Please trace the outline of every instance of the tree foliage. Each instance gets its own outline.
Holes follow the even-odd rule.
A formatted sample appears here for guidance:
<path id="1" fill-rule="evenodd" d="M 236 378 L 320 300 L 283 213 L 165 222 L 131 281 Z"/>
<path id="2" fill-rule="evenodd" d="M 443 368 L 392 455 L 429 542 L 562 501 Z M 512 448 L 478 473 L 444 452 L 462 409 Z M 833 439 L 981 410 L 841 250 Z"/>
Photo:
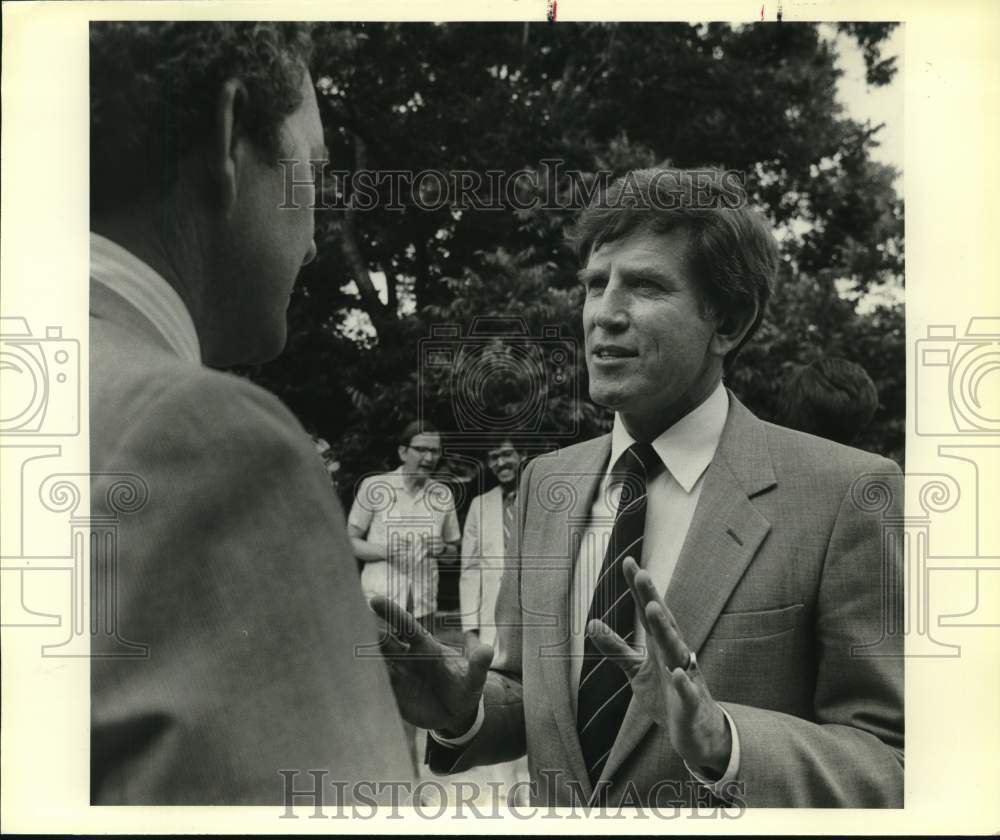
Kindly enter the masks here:
<path id="1" fill-rule="evenodd" d="M 334 170 L 534 171 L 547 178 L 544 160 L 558 160 L 586 181 L 602 170 L 620 174 L 637 166 L 719 167 L 742 171 L 751 200 L 773 221 L 784 259 L 768 316 L 728 382 L 752 409 L 769 419 L 788 369 L 824 354 L 844 356 L 865 366 L 879 388 L 881 407 L 861 445 L 901 460 L 904 432 L 904 322 L 899 295 L 876 307 L 866 304 L 872 291 L 902 289 L 903 213 L 891 169 L 871 159 L 879 128 L 850 119 L 835 99 L 839 72 L 835 42 L 820 26 L 808 24 L 382 24 L 323 25 L 316 28 L 315 80 Z M 282 358 L 249 374 L 283 397 L 308 427 L 332 442 L 342 465 L 341 487 L 348 493 L 357 476 L 394 463 L 395 434 L 419 410 L 448 427 L 461 400 L 496 418 L 525 416 L 525 388 L 543 388 L 544 409 L 536 432 L 554 443 L 567 428 L 580 440 L 608 428 L 609 416 L 588 401 L 582 352 L 562 364 L 560 376 L 510 361 L 518 340 L 502 335 L 458 345 L 492 360 L 492 375 L 480 358 L 478 386 L 452 364 L 426 365 L 433 325 L 453 325 L 464 340 L 487 319 L 513 319 L 537 338 L 547 326 L 559 329 L 553 342 L 579 343 L 581 295 L 575 280 L 577 265 L 563 238 L 574 209 L 424 209 L 409 200 L 392 210 L 382 204 L 369 210 L 324 209 L 317 213 L 318 260 L 304 269 L 290 308 L 290 340 Z M 892 24 L 841 24 L 841 31 L 861 45 L 871 85 L 887 84 L 896 67 L 879 52 Z M 559 182 L 559 196 L 569 197 L 567 182 Z M 381 293 L 372 277 L 386 277 Z"/>

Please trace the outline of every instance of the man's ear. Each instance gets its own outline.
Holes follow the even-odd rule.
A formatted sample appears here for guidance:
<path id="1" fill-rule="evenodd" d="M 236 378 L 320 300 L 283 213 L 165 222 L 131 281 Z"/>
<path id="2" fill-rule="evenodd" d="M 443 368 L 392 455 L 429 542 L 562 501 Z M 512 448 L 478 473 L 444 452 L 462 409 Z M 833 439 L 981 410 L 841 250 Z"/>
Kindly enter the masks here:
<path id="1" fill-rule="evenodd" d="M 229 79 L 223 84 L 217 100 L 215 141 L 211 153 L 211 165 L 218 180 L 220 208 L 228 215 L 236 203 L 242 166 L 245 164 L 246 144 L 241 142 L 243 135 L 243 123 L 247 100 L 247 92 L 243 83 L 237 79 Z"/>
<path id="2" fill-rule="evenodd" d="M 757 317 L 757 306 L 755 303 L 749 310 L 736 313 L 731 312 L 715 316 L 716 328 L 711 344 L 711 350 L 722 358 L 739 344 L 750 329 Z"/>
<path id="3" fill-rule="evenodd" d="M 401 463 L 404 461 L 404 457 L 407 447 L 403 445 L 399 445 L 397 449 L 399 459 Z"/>

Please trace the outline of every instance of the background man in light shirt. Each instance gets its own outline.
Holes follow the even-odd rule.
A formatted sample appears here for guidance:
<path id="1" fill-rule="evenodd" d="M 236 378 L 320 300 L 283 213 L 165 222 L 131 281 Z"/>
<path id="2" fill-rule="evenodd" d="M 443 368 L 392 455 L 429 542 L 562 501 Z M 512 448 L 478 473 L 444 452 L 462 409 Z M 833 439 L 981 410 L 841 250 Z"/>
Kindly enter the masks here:
<path id="1" fill-rule="evenodd" d="M 286 309 L 298 269 L 315 255 L 311 188 L 299 187 L 297 209 L 285 209 L 281 158 L 305 162 L 325 157 L 323 133 L 308 64 L 312 44 L 305 26 L 279 23 L 93 23 L 91 25 L 91 167 L 90 422 L 93 517 L 114 516 L 115 484 L 124 478 L 145 485 L 149 501 L 119 517 L 114 565 L 91 568 L 94 580 L 113 574 L 116 634 L 104 632 L 109 618 L 94 601 L 91 673 L 91 801 L 95 804 L 284 804 L 288 788 L 309 789 L 312 768 L 340 781 L 414 778 L 384 665 L 378 657 L 357 658 L 354 650 L 376 644 L 375 622 L 363 598 L 339 503 L 307 433 L 278 399 L 242 378 L 210 369 L 272 359 L 286 341 Z"/>
<path id="2" fill-rule="evenodd" d="M 463 528 L 461 570 L 459 582 L 460 614 L 466 647 L 472 649 L 481 644 L 494 645 L 497 633 L 495 611 L 506 554 L 516 550 L 517 488 L 524 456 L 509 438 L 498 438 L 486 452 L 486 464 L 498 483 L 495 487 L 472 500 Z M 505 801 L 510 797 L 521 804 L 527 804 L 527 786 L 519 783 L 528 780 L 527 763 L 523 756 L 517 760 L 498 764 L 479 774 L 488 774 L 489 780 L 501 783 L 497 796 Z"/>
<path id="3" fill-rule="evenodd" d="M 437 562 L 456 562 L 461 536 L 451 490 L 433 477 L 441 457 L 441 438 L 435 428 L 427 421 L 412 421 L 402 430 L 397 451 L 401 466 L 390 472 L 366 477 L 360 483 L 348 519 L 348 530 L 355 554 L 364 564 L 361 578 L 362 588 L 369 598 L 378 595 L 403 605 L 430 632 L 434 631 L 439 577 Z M 416 729 L 406 726 L 407 733 L 415 763 L 418 755 Z"/>
<path id="4" fill-rule="evenodd" d="M 435 428 L 426 421 L 412 421 L 402 431 L 397 452 L 401 465 L 391 472 L 364 477 L 360 483 L 348 519 L 348 529 L 356 557 L 363 562 L 362 586 L 367 596 L 381 595 L 402 604 L 428 629 L 433 631 L 437 602 L 438 574 L 437 561 L 457 562 L 461 534 L 451 492 L 445 484 L 433 478 L 441 457 L 441 438 Z"/>
<path id="5" fill-rule="evenodd" d="M 395 631 L 383 641 L 404 717 L 436 730 L 429 757 L 432 769 L 450 773 L 527 754 L 537 803 L 692 804 L 693 795 L 755 807 L 901 807 L 903 793 L 903 639 L 887 622 L 901 612 L 900 557 L 883 549 L 884 525 L 902 512 L 900 470 L 888 460 L 757 420 L 721 382 L 762 319 L 779 257 L 768 226 L 723 177 L 710 184 L 685 171 L 634 171 L 582 213 L 572 237 L 582 260 L 583 318 L 591 398 L 616 412 L 612 434 L 531 461 L 519 490 L 518 553 L 509 560 L 498 599 L 496 656 L 485 644 L 458 656 L 424 632 L 399 606 L 377 598 L 373 605 Z M 878 487 L 889 505 L 886 517 L 863 502 L 867 485 Z"/>
<path id="6" fill-rule="evenodd" d="M 498 483 L 494 488 L 472 499 L 463 528 L 461 570 L 459 582 L 460 616 L 466 644 L 474 647 L 480 643 L 493 646 L 496 637 L 495 608 L 506 554 L 515 549 L 517 490 L 523 456 L 510 439 L 502 438 L 487 451 L 486 464 Z"/>

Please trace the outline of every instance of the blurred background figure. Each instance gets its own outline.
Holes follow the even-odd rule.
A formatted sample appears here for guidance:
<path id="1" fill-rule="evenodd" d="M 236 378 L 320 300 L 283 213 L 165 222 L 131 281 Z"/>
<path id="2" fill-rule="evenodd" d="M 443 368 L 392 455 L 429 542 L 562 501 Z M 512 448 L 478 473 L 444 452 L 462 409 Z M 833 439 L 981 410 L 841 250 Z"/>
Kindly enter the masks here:
<path id="1" fill-rule="evenodd" d="M 498 482 L 496 486 L 473 500 L 465 521 L 462 543 L 462 567 L 459 585 L 461 621 L 467 647 L 473 648 L 479 643 L 495 645 L 497 632 L 495 610 L 505 559 L 508 553 L 516 551 L 516 514 L 518 481 L 524 456 L 509 439 L 501 439 L 487 453 L 487 467 Z M 528 760 L 523 756 L 517 760 L 480 768 L 479 779 L 503 783 L 497 794 L 503 804 L 512 793 L 517 804 L 527 804 Z M 512 791 L 513 786 L 520 781 L 524 783 Z"/>
<path id="2" fill-rule="evenodd" d="M 400 465 L 392 471 L 368 476 L 361 480 L 348 519 L 348 531 L 357 559 L 363 563 L 361 586 L 367 598 L 380 595 L 404 605 L 428 631 L 434 633 L 438 583 L 438 561 L 456 562 L 461 534 L 450 488 L 434 478 L 441 455 L 441 437 L 436 428 L 427 422 L 414 420 L 402 430 L 397 451 Z M 404 726 L 415 765 L 419 765 L 418 730 L 404 721 Z"/>
<path id="3" fill-rule="evenodd" d="M 464 526 L 462 544 L 462 566 L 459 586 L 463 635 L 475 637 L 470 641 L 493 645 L 497 636 L 494 614 L 505 555 L 515 547 L 517 488 L 523 454 L 506 438 L 487 452 L 487 467 L 499 484 L 472 501 Z"/>
<path id="4" fill-rule="evenodd" d="M 785 426 L 852 446 L 859 435 L 871 421 L 879 405 L 878 393 L 871 378 L 861 366 L 841 358 L 827 357 L 797 368 L 788 379 L 779 400 L 777 422 Z"/>

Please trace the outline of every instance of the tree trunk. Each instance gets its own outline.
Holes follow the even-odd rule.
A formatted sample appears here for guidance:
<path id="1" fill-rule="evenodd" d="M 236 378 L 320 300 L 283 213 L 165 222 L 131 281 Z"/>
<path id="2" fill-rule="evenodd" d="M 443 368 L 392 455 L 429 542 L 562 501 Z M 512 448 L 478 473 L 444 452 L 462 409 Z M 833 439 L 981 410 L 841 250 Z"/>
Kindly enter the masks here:
<path id="1" fill-rule="evenodd" d="M 356 225 L 357 210 L 348 205 L 339 226 L 338 239 L 344 257 L 361 299 L 362 308 L 370 317 L 374 328 L 380 340 L 385 338 L 383 332 L 386 326 L 395 320 L 397 308 L 383 304 L 371 279 L 368 264 L 362 253 L 360 239 Z M 367 155 L 365 143 L 357 134 L 353 134 L 355 153 L 355 171 L 364 170 L 367 165 Z"/>

